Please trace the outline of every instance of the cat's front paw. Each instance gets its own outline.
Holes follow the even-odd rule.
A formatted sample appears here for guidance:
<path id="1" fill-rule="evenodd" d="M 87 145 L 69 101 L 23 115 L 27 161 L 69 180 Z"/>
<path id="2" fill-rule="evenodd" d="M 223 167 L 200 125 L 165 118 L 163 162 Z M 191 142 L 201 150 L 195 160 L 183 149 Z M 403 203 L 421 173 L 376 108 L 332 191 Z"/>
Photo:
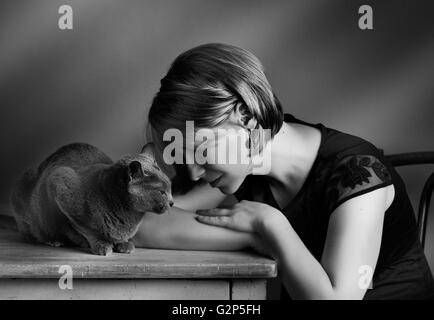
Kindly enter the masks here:
<path id="1" fill-rule="evenodd" d="M 135 250 L 135 246 L 134 246 L 133 242 L 129 241 L 127 242 L 119 243 L 115 244 L 114 250 L 117 252 L 122 253 L 131 253 Z"/>
<path id="2" fill-rule="evenodd" d="M 104 242 L 99 241 L 94 243 L 91 246 L 91 251 L 93 254 L 105 256 L 111 255 L 113 251 L 113 248 L 111 244 Z"/>

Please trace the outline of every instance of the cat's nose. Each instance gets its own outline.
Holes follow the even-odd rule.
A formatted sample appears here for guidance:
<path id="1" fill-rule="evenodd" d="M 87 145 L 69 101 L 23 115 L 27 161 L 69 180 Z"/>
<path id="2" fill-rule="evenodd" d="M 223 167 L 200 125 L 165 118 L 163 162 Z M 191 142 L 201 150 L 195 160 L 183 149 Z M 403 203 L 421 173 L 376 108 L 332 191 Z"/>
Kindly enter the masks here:
<path id="1" fill-rule="evenodd" d="M 170 191 L 166 192 L 167 191 L 160 191 L 161 193 L 167 197 L 168 202 L 171 207 L 175 204 L 174 203 L 172 195 Z"/>
<path id="2" fill-rule="evenodd" d="M 171 208 L 174 204 L 174 203 L 172 195 L 170 191 L 165 194 L 167 194 L 168 202 Z"/>

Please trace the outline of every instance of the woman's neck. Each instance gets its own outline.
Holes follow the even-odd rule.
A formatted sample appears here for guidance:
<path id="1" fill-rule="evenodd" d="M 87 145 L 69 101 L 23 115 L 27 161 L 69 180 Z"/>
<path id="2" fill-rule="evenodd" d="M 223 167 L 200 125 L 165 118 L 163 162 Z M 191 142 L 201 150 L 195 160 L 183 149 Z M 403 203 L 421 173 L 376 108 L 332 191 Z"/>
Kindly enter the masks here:
<path id="1" fill-rule="evenodd" d="M 310 171 L 317 155 L 321 140 L 321 132 L 315 128 L 295 123 L 284 123 L 279 131 L 267 145 L 266 147 L 270 148 L 269 153 L 271 156 L 271 166 L 270 171 L 266 176 L 270 181 L 270 185 L 276 189 L 288 191 L 294 196 L 302 186 Z"/>

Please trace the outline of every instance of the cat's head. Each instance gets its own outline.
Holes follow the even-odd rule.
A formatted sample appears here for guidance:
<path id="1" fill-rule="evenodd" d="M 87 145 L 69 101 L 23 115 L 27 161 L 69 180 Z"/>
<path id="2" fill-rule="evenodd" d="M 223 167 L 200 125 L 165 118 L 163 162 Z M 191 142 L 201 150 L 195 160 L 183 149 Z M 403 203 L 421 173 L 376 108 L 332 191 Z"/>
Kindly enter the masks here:
<path id="1" fill-rule="evenodd" d="M 152 143 L 149 143 L 143 148 L 141 153 L 135 156 L 126 156 L 117 162 L 125 168 L 125 174 L 127 182 L 127 194 L 129 205 L 133 210 L 140 212 L 152 212 L 161 214 L 167 211 L 173 204 L 173 200 L 171 192 L 171 181 L 167 176 L 160 168 L 155 160 Z"/>

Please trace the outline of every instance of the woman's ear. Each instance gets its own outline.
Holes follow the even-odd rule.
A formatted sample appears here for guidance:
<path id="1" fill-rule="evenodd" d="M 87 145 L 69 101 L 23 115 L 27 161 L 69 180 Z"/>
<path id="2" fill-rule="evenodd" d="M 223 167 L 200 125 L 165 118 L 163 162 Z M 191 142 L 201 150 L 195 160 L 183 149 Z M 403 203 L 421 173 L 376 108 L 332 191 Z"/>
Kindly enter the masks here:
<path id="1" fill-rule="evenodd" d="M 141 151 L 141 154 L 144 154 L 149 156 L 155 159 L 155 155 L 154 150 L 155 152 L 154 144 L 151 142 L 150 142 L 143 146 L 143 147 Z"/>
<path id="2" fill-rule="evenodd" d="M 257 121 L 247 108 L 243 103 L 239 102 L 240 103 L 237 103 L 231 116 L 233 121 L 240 126 L 246 129 L 255 129 L 257 126 Z"/>

